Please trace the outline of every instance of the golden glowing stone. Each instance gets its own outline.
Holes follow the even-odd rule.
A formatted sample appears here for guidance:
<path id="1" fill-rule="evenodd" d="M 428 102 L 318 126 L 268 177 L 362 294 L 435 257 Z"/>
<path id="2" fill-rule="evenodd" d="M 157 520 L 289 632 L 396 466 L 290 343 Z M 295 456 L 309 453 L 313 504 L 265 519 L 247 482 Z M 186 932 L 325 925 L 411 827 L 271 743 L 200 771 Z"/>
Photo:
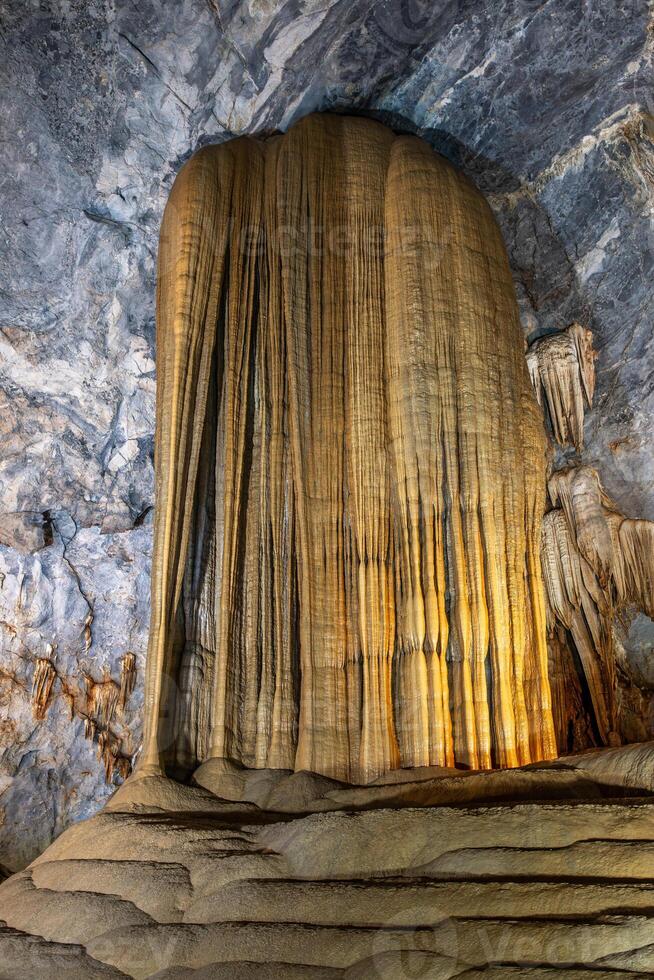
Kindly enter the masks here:
<path id="1" fill-rule="evenodd" d="M 163 219 L 159 259 L 157 357 L 156 509 L 151 632 L 146 687 L 146 732 L 140 772 L 189 773 L 206 760 L 228 758 L 249 767 L 303 769 L 350 781 L 368 781 L 393 768 L 461 764 L 469 767 L 514 766 L 555 756 L 539 551 L 545 498 L 546 435 L 529 379 L 511 276 L 500 233 L 481 193 L 424 142 L 362 118 L 314 114 L 275 139 L 243 138 L 201 150 L 181 169 Z"/>

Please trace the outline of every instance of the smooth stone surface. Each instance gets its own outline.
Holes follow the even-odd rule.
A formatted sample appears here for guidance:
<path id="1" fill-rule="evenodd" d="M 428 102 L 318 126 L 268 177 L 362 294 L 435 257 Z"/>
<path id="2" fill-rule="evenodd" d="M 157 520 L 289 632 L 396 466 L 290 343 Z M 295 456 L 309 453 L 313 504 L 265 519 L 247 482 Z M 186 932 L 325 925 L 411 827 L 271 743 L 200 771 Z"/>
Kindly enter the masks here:
<path id="1" fill-rule="evenodd" d="M 216 797 L 279 813 L 299 814 L 343 809 L 348 811 L 382 807 L 406 807 L 467 804 L 480 806 L 483 802 L 546 800 L 584 800 L 628 796 L 647 796 L 654 791 L 654 742 L 611 749 L 592 750 L 549 763 L 535 764 L 518 769 L 476 772 L 435 767 L 421 769 L 416 779 L 412 770 L 398 770 L 392 775 L 367 785 L 351 786 L 308 772 L 291 773 L 280 770 L 247 770 L 227 760 L 212 759 L 202 765 L 193 775 L 193 782 L 204 788 L 209 798 Z M 107 805 L 107 810 L 122 809 L 121 800 L 131 795 L 155 808 L 163 806 L 160 800 L 176 800 L 179 810 L 195 808 L 196 788 L 179 786 L 169 780 L 140 780 L 128 782 Z"/>

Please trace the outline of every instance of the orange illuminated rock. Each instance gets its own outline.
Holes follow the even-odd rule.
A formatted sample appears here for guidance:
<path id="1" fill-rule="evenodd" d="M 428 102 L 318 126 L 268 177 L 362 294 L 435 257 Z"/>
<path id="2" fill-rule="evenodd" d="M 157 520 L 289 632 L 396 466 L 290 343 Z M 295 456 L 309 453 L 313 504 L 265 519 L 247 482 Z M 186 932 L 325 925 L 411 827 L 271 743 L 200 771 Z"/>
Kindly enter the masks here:
<path id="1" fill-rule="evenodd" d="M 206 760 L 229 758 L 249 767 L 309 770 L 347 781 L 366 781 L 400 766 L 514 766 L 555 756 L 539 551 L 545 495 L 545 434 L 529 381 L 511 275 L 499 230 L 481 193 L 424 142 L 364 119 L 316 114 L 267 142 L 244 138 L 200 150 L 182 169 L 172 190 L 161 230 L 158 295 L 157 492 L 150 648 L 146 684 L 146 730 L 141 772 L 189 772 Z"/>

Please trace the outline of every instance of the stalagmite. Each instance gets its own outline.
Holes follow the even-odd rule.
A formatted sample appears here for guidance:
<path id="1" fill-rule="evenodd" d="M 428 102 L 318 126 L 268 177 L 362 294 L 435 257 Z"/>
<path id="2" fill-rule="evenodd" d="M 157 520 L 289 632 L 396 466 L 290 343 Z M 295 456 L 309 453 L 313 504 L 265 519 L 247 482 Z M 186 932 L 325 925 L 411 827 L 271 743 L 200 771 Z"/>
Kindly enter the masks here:
<path id="1" fill-rule="evenodd" d="M 582 665 L 600 741 L 604 744 L 617 740 L 616 668 L 613 646 L 613 620 L 624 607 L 633 606 L 651 617 L 654 613 L 654 522 L 623 518 L 603 490 L 597 472 L 589 466 L 567 468 L 553 473 L 548 484 L 550 498 L 555 507 L 544 517 L 542 558 L 548 603 L 549 634 L 557 649 L 550 649 L 552 675 L 563 674 L 559 640 L 559 626 L 568 630 Z M 561 727 L 557 725 L 560 746 L 562 734 Z M 559 703 L 556 712 L 566 711 Z"/>
<path id="2" fill-rule="evenodd" d="M 54 681 L 57 675 L 52 660 L 47 657 L 41 657 L 36 660 L 32 684 L 31 697 L 35 720 L 41 720 L 45 718 L 50 701 Z M 49 653 L 52 654 L 52 647 L 49 647 Z"/>
<path id="3" fill-rule="evenodd" d="M 595 380 L 595 354 L 592 344 L 592 332 L 577 323 L 573 323 L 565 330 L 545 336 L 533 342 L 527 352 L 527 364 L 536 396 L 541 407 L 546 407 L 556 441 L 562 446 L 572 445 L 579 452 L 583 447 L 584 402 L 591 408 L 593 399 Z"/>
<path id="4" fill-rule="evenodd" d="M 416 137 L 400 137 L 370 119 L 311 115 L 283 136 L 264 141 L 245 138 L 205 148 L 185 164 L 173 187 L 161 230 L 158 282 L 157 492 L 150 643 L 146 676 L 146 727 L 140 772 L 190 773 L 198 764 L 228 758 L 250 767 L 307 769 L 345 780 L 367 781 L 393 768 L 429 765 L 512 766 L 555 756 L 539 547 L 545 496 L 545 436 L 526 368 L 511 275 L 499 232 L 484 199 L 455 169 Z"/>

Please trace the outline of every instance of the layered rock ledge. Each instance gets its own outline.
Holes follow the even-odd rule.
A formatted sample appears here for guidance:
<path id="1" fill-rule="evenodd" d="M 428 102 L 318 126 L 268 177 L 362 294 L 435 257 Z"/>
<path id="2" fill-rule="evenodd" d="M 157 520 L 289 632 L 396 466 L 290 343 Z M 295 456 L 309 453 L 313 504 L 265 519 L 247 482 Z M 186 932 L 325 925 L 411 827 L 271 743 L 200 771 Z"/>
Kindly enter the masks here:
<path id="1" fill-rule="evenodd" d="M 411 781 L 350 788 L 311 774 L 252 773 L 227 764 L 204 774 L 224 796 L 156 777 L 130 779 L 99 815 L 66 831 L 43 855 L 0 887 L 0 974 L 16 980 L 36 976 L 165 978 L 169 980 L 277 978 L 322 980 L 414 977 L 507 980 L 522 978 L 633 978 L 651 975 L 654 967 L 654 794 L 651 746 L 635 746 L 571 758 L 569 762 L 474 776 L 426 770 Z"/>

